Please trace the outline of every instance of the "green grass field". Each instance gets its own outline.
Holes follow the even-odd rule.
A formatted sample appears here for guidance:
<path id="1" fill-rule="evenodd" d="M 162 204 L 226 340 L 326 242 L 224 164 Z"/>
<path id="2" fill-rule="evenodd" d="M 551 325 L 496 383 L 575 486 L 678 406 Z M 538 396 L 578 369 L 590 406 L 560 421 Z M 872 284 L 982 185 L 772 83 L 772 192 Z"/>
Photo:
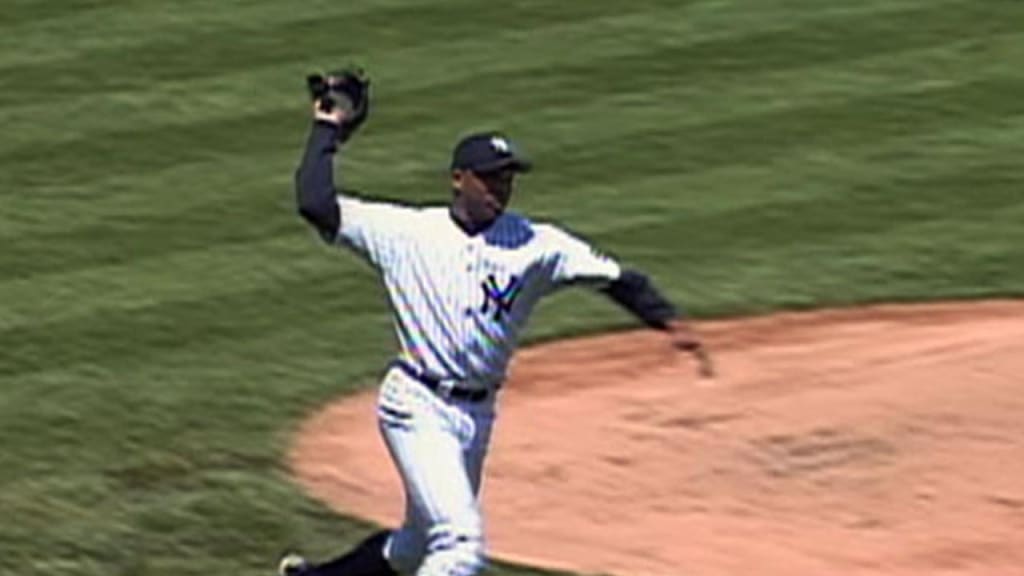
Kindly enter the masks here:
<path id="1" fill-rule="evenodd" d="M 388 311 L 371 272 L 355 258 L 323 247 L 294 214 L 291 180 L 309 122 L 303 75 L 339 63 L 361 61 L 375 78 L 376 104 L 370 121 L 346 152 L 346 183 L 374 195 L 418 202 L 447 201 L 446 165 L 453 142 L 468 130 L 500 126 L 521 142 L 539 168 L 523 180 L 514 206 L 536 218 L 559 221 L 628 263 L 649 271 L 668 294 L 701 317 L 867 302 L 1024 295 L 1024 4 L 1018 0 L 594 0 L 565 1 L 378 0 L 374 2 L 237 0 L 161 2 L 150 0 L 5 0 L 0 34 L 0 573 L 103 576 L 269 574 L 278 551 L 293 544 L 318 557 L 337 551 L 364 535 L 367 525 L 334 515 L 292 485 L 280 460 L 292 430 L 304 415 L 333 396 L 372 384 L 393 347 Z M 542 305 L 528 333 L 531 341 L 634 325 L 629 317 L 601 298 L 577 290 Z M 509 576 L 538 573 L 501 565 L 491 573 Z"/>

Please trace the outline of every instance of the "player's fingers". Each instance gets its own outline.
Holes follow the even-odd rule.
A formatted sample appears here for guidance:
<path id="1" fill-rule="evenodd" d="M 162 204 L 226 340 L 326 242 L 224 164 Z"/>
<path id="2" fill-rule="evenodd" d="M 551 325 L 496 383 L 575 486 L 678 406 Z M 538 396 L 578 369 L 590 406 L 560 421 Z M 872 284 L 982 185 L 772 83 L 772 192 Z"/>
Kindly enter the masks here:
<path id="1" fill-rule="evenodd" d="M 694 350 L 694 355 L 698 361 L 699 369 L 699 373 L 702 377 L 709 378 L 714 377 L 715 373 L 714 365 L 710 356 L 703 347 L 699 347 Z"/>
<path id="2" fill-rule="evenodd" d="M 683 338 L 678 338 L 673 341 L 675 347 L 680 350 L 690 352 L 694 352 L 702 347 L 700 341 L 692 337 L 687 337 Z"/>
<path id="3" fill-rule="evenodd" d="M 334 107 L 328 112 L 323 110 L 321 100 L 316 100 L 313 105 L 313 114 L 316 119 L 331 122 L 335 124 L 341 124 L 345 118 L 345 112 L 339 107 Z"/>

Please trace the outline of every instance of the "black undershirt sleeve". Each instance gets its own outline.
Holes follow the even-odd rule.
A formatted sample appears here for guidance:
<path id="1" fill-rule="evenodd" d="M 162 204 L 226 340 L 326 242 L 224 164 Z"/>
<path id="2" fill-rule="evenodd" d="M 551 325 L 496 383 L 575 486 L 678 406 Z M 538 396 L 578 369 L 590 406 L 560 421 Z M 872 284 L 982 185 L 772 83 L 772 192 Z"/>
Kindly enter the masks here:
<path id="1" fill-rule="evenodd" d="M 325 241 L 332 242 L 338 233 L 341 217 L 336 198 L 336 191 L 333 179 L 333 155 L 337 149 L 336 139 L 338 126 L 325 121 L 315 121 L 312 127 L 301 163 L 295 174 L 296 197 L 298 212 L 308 222 L 317 229 Z"/>
<path id="2" fill-rule="evenodd" d="M 647 276 L 634 270 L 623 270 L 619 278 L 602 289 L 611 299 L 632 313 L 652 328 L 665 329 L 668 322 L 679 315 L 675 307 L 660 294 Z"/>

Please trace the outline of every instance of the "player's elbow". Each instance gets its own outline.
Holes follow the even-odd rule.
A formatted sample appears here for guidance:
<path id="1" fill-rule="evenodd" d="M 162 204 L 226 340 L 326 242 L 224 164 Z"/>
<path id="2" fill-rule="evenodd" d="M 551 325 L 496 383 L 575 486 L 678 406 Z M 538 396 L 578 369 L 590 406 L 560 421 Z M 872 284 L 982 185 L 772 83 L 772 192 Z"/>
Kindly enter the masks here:
<path id="1" fill-rule="evenodd" d="M 334 201 L 330 203 L 322 202 L 317 202 L 299 203 L 298 212 L 301 217 L 312 226 L 318 230 L 323 237 L 328 238 L 333 238 L 337 231 L 340 225 L 340 213 Z"/>
<path id="2" fill-rule="evenodd" d="M 668 321 L 678 316 L 676 308 L 656 289 L 651 281 L 646 275 L 634 270 L 623 270 L 619 278 L 608 285 L 603 291 L 615 301 L 638 317 L 645 323 L 653 328 L 664 329 L 667 325 Z"/>
<path id="3" fill-rule="evenodd" d="M 333 192 L 326 194 L 314 194 L 304 193 L 299 183 L 300 188 L 297 197 L 297 212 L 303 219 L 315 228 L 326 238 L 333 238 L 340 226 L 340 211 L 334 196 Z"/>

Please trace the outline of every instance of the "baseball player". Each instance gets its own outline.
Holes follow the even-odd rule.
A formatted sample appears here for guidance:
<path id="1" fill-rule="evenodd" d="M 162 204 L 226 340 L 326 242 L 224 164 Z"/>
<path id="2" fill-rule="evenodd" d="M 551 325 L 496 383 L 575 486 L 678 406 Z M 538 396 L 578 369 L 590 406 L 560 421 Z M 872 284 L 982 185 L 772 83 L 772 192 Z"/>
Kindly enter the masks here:
<path id="1" fill-rule="evenodd" d="M 474 576 L 485 564 L 484 532 L 478 498 L 482 469 L 495 419 L 495 403 L 518 337 L 538 299 L 564 286 L 583 285 L 602 291 L 651 327 L 665 331 L 671 346 L 696 355 L 708 375 L 711 367 L 702 345 L 684 320 L 642 273 L 627 269 L 556 225 L 537 222 L 507 210 L 516 176 L 532 167 L 513 142 L 499 132 L 473 133 L 457 143 L 450 162 L 452 199 L 447 206 L 414 207 L 359 198 L 334 187 L 332 157 L 367 117 L 369 96 L 368 81 L 360 74 L 345 72 L 323 78 L 314 90 L 313 125 L 296 178 L 298 211 L 326 242 L 354 251 L 376 269 L 388 295 L 401 350 L 383 375 L 376 408 L 380 432 L 403 482 L 407 503 L 404 524 L 396 530 L 375 533 L 345 555 L 316 565 L 295 554 L 286 555 L 279 564 L 280 576 L 384 576 L 400 573 L 421 576 Z M 347 97 L 352 106 L 340 106 L 335 100 Z"/>

